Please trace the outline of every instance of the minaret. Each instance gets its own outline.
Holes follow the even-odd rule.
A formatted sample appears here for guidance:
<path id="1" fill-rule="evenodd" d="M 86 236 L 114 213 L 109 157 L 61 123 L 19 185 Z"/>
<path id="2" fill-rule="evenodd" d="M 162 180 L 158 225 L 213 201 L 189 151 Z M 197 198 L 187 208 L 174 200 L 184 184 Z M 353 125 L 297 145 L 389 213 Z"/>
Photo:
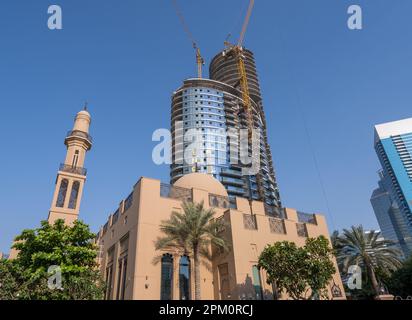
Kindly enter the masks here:
<path id="1" fill-rule="evenodd" d="M 68 132 L 64 142 L 67 148 L 67 153 L 65 161 L 60 167 L 57 176 L 55 189 L 48 220 L 52 224 L 58 219 L 64 219 L 67 225 L 71 225 L 77 220 L 80 208 L 81 199 L 87 171 L 84 167 L 86 153 L 92 148 L 92 139 L 89 133 L 89 128 L 91 121 L 91 117 L 86 107 L 76 115 L 73 130 Z"/>

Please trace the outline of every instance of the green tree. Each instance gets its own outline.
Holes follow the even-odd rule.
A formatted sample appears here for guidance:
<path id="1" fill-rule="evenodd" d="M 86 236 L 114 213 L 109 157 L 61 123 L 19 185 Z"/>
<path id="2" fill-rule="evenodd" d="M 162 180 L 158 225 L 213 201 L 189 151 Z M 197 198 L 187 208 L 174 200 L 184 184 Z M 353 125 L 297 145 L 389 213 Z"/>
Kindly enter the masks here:
<path id="1" fill-rule="evenodd" d="M 194 269 L 195 300 L 201 300 L 200 279 L 200 261 L 202 257 L 210 261 L 209 248 L 213 245 L 228 251 L 228 248 L 225 239 L 220 236 L 219 232 L 225 225 L 223 221 L 214 219 L 215 212 L 211 209 L 205 209 L 203 203 L 197 204 L 191 202 L 183 203 L 183 213 L 177 212 L 173 212 L 169 220 L 161 222 L 160 230 L 164 233 L 164 237 L 158 238 L 155 244 L 156 250 L 173 250 L 178 249 L 182 250 L 184 254 L 193 255 Z"/>
<path id="2" fill-rule="evenodd" d="M 19 251 L 16 259 L 2 263 L 0 269 L 0 296 L 7 296 L 11 299 L 32 299 L 39 300 L 48 299 L 69 300 L 102 299 L 104 295 L 104 284 L 101 279 L 96 263 L 97 249 L 93 241 L 95 235 L 91 233 L 88 226 L 82 222 L 76 221 L 72 227 L 66 226 L 63 220 L 58 220 L 51 226 L 47 221 L 43 221 L 40 228 L 32 230 L 25 230 L 17 237 L 13 247 Z M 48 273 L 50 266 L 58 266 L 61 272 L 62 280 L 62 289 L 49 289 L 48 280 L 53 274 Z"/>
<path id="3" fill-rule="evenodd" d="M 402 265 L 400 252 L 393 246 L 394 242 L 387 240 L 382 240 L 380 232 L 372 231 L 366 234 L 362 226 L 352 226 L 350 230 L 344 229 L 343 233 L 339 238 L 340 245 L 337 249 L 337 259 L 342 273 L 347 273 L 349 266 L 354 265 L 361 267 L 361 269 L 366 271 L 366 279 L 370 284 L 376 297 L 380 295 L 379 274 L 390 274 Z"/>
<path id="4" fill-rule="evenodd" d="M 408 297 L 412 297 L 412 256 L 405 262 L 404 262 L 403 266 L 394 272 L 388 280 L 387 283 L 389 290 L 393 295 L 402 297 L 404 300 Z"/>
<path id="5" fill-rule="evenodd" d="M 304 248 L 307 254 L 306 260 L 307 276 L 308 274 L 307 282 L 308 286 L 312 291 L 312 297 L 327 297 L 327 292 L 326 288 L 336 271 L 337 271 L 332 261 L 333 255 L 333 250 L 330 246 L 329 240 L 323 236 L 316 238 L 308 238 Z"/>
<path id="6" fill-rule="evenodd" d="M 309 288 L 311 291 L 311 298 L 326 297 L 326 287 L 330 282 L 336 270 L 332 261 L 332 250 L 329 245 L 329 241 L 323 236 L 316 238 L 308 238 L 304 247 L 298 247 L 295 243 L 286 241 L 280 242 L 267 246 L 260 255 L 258 266 L 266 271 L 268 279 L 268 284 L 275 284 L 279 291 L 286 291 L 291 298 L 297 300 L 306 299 Z"/>
<path id="7" fill-rule="evenodd" d="M 18 266 L 14 264 L 9 260 L 4 259 L 0 261 L 0 300 L 16 300 L 19 298 L 19 294 L 27 291 L 24 285 L 24 280 L 20 277 L 23 273 L 22 270 L 18 269 Z"/>

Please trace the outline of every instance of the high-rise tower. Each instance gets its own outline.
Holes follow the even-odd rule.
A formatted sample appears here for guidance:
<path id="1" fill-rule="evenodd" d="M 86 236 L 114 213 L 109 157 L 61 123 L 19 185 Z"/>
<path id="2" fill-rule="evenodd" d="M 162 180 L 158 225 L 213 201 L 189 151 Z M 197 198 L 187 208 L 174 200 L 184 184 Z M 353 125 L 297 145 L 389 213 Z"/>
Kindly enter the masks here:
<path id="1" fill-rule="evenodd" d="M 245 65 L 250 94 L 254 128 L 260 130 L 260 167 L 257 175 L 242 175 L 242 165 L 234 164 L 229 160 L 235 156 L 230 147 L 231 141 L 228 132 L 238 131 L 242 129 L 247 129 L 247 117 L 242 106 L 246 103 L 242 99 L 242 93 L 239 86 L 239 76 L 236 59 L 220 53 L 214 58 L 210 66 L 210 75 L 212 79 L 189 79 L 185 81 L 183 86 L 176 91 L 172 98 L 172 107 L 173 163 L 171 167 L 171 182 L 173 183 L 183 175 L 196 171 L 213 175 L 226 187 L 230 199 L 234 201 L 235 196 L 245 197 L 254 200 L 262 200 L 266 206 L 266 212 L 271 215 L 278 215 L 281 204 L 278 188 L 275 178 L 270 148 L 267 141 L 266 124 L 262 106 L 262 102 L 255 64 L 252 51 L 244 50 L 245 56 Z M 201 142 L 196 152 L 194 163 L 186 163 L 183 159 L 183 155 L 189 143 L 180 138 L 189 131 L 197 131 Z"/>
<path id="2" fill-rule="evenodd" d="M 393 231 L 387 237 L 393 240 L 395 236 L 405 256 L 409 256 L 412 252 L 412 118 L 396 121 L 375 126 L 375 149 L 382 166 L 380 189 L 375 190 L 371 200 L 380 225 L 382 230 L 386 230 Z"/>
<path id="3" fill-rule="evenodd" d="M 48 219 L 49 223 L 53 223 L 58 219 L 64 219 L 67 225 L 71 225 L 77 219 L 79 212 L 81 199 L 87 171 L 84 167 L 86 153 L 92 148 L 92 139 L 89 133 L 89 129 L 91 121 L 91 117 L 86 107 L 76 115 L 73 130 L 69 131 L 64 142 L 67 148 L 66 160 L 61 164 L 57 176 L 55 190 Z"/>
<path id="4" fill-rule="evenodd" d="M 210 78 L 217 81 L 225 83 L 236 88 L 240 88 L 240 84 L 239 82 L 240 76 L 238 68 L 238 61 L 234 55 L 226 55 L 224 51 L 217 54 L 211 61 L 209 69 Z M 257 74 L 256 65 L 253 52 L 247 49 L 243 48 L 243 53 L 248 84 L 249 86 L 250 97 L 257 103 L 262 101 L 259 82 Z"/>
<path id="5" fill-rule="evenodd" d="M 250 97 L 254 103 L 252 110 L 254 121 L 254 127 L 259 128 L 262 134 L 261 139 L 261 147 L 260 156 L 261 168 L 258 174 L 262 182 L 257 184 L 259 196 L 257 199 L 263 201 L 267 204 L 281 207 L 281 201 L 275 175 L 271 151 L 267 138 L 267 128 L 265 115 L 264 113 L 259 81 L 253 52 L 245 48 L 242 48 L 242 53 L 245 66 L 247 80 Z M 232 55 L 228 55 L 224 51 L 217 54 L 212 60 L 209 69 L 210 79 L 225 83 L 241 91 L 240 80 L 241 76 L 239 72 L 238 61 L 236 57 Z"/>

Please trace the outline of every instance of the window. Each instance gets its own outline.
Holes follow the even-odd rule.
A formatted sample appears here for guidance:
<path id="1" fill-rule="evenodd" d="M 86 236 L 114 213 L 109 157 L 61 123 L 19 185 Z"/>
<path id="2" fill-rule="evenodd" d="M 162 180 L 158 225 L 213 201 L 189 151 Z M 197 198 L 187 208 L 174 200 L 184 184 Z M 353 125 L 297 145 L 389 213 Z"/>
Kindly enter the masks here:
<path id="1" fill-rule="evenodd" d="M 107 255 L 107 259 L 106 276 L 105 278 L 107 286 L 105 296 L 106 301 L 111 299 L 111 297 L 113 286 L 113 280 L 112 282 L 113 275 L 113 271 L 114 251 L 114 247 L 111 247 L 108 251 Z"/>
<path id="2" fill-rule="evenodd" d="M 164 254 L 161 260 L 161 300 L 172 300 L 173 277 L 173 259 L 172 255 L 168 254 Z"/>
<path id="3" fill-rule="evenodd" d="M 78 197 L 80 185 L 80 183 L 79 181 L 75 181 L 72 186 L 72 188 L 69 203 L 69 209 L 76 209 Z"/>
<path id="4" fill-rule="evenodd" d="M 230 299 L 231 295 L 230 292 L 229 273 L 228 264 L 226 263 L 227 264 L 222 264 L 218 266 L 219 275 L 220 279 L 220 289 L 221 299 L 224 300 Z"/>
<path id="5" fill-rule="evenodd" d="M 297 233 L 299 237 L 308 237 L 308 234 L 306 226 L 304 223 L 296 223 Z"/>
<path id="6" fill-rule="evenodd" d="M 183 256 L 180 258 L 179 269 L 179 282 L 180 296 L 180 300 L 190 300 L 190 260 L 187 256 Z"/>
<path id="7" fill-rule="evenodd" d="M 120 240 L 120 254 L 118 262 L 118 270 L 117 291 L 117 300 L 124 300 L 126 283 L 127 268 L 128 252 L 129 239 L 128 235 L 127 235 Z"/>
<path id="8" fill-rule="evenodd" d="M 67 179 L 63 179 L 61 182 L 57 199 L 56 206 L 57 207 L 63 208 L 64 206 L 65 201 L 68 187 L 68 181 Z"/>
<path id="9" fill-rule="evenodd" d="M 218 207 L 219 203 L 217 197 L 213 197 L 212 204 L 214 207 Z"/>
<path id="10" fill-rule="evenodd" d="M 79 151 L 77 150 L 76 150 L 74 155 L 73 158 L 72 167 L 77 167 L 78 159 L 79 155 Z"/>
<path id="11" fill-rule="evenodd" d="M 260 272 L 257 266 L 255 264 L 252 268 L 253 284 L 255 291 L 255 296 L 256 300 L 262 300 L 263 293 L 262 289 L 262 285 L 261 281 Z"/>
<path id="12" fill-rule="evenodd" d="M 253 230 L 257 230 L 258 228 L 256 218 L 254 215 L 246 214 L 244 214 L 243 217 L 244 225 L 245 229 Z"/>
<path id="13" fill-rule="evenodd" d="M 112 278 L 113 270 L 113 266 L 111 263 L 106 269 L 106 282 L 107 284 L 106 295 L 105 299 L 108 300 L 112 299 L 111 298 L 112 286 Z"/>
<path id="14" fill-rule="evenodd" d="M 119 300 L 120 296 L 121 283 L 123 267 L 123 262 L 120 258 L 119 260 L 118 271 L 117 288 L 117 292 L 116 299 Z"/>

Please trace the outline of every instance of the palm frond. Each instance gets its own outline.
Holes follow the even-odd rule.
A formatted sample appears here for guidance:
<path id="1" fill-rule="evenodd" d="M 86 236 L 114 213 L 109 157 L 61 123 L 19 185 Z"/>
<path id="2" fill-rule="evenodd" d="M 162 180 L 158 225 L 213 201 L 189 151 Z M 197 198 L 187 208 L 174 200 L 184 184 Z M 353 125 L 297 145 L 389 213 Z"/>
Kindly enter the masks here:
<path id="1" fill-rule="evenodd" d="M 380 231 L 375 231 L 365 232 L 362 226 L 353 226 L 349 229 L 344 229 L 342 234 L 339 238 L 339 247 L 336 254 L 338 264 L 343 272 L 347 272 L 350 265 L 357 265 L 363 269 L 369 268 L 372 270 L 380 269 L 384 272 L 389 272 L 398 269 L 402 264 L 400 251 L 393 246 L 395 242 L 387 240 L 382 240 Z"/>

